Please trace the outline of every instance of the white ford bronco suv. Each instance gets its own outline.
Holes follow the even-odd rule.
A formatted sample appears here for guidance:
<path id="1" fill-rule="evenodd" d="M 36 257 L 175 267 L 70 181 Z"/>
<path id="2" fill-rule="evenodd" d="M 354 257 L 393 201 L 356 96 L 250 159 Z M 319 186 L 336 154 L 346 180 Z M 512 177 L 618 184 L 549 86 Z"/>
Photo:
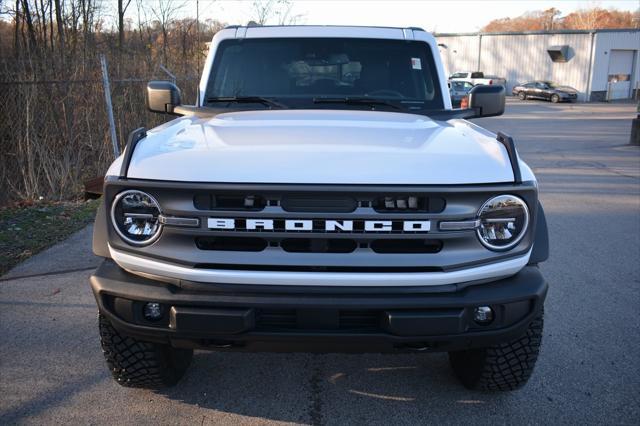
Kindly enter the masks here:
<path id="1" fill-rule="evenodd" d="M 195 350 L 345 352 L 448 351 L 452 369 L 468 389 L 514 390 L 528 381 L 540 350 L 547 285 L 536 265 L 548 257 L 547 228 L 532 170 L 520 159 L 510 136 L 488 132 L 466 120 L 503 114 L 504 86 L 478 86 L 470 91 L 468 109 L 452 109 L 435 38 L 420 28 L 279 26 L 273 27 L 229 27 L 214 35 L 195 105 L 181 105 L 180 92 L 171 82 L 153 81 L 147 87 L 147 106 L 152 111 L 180 116 L 154 129 L 132 131 L 123 154 L 112 165 L 105 176 L 103 201 L 95 221 L 93 251 L 105 259 L 90 279 L 98 307 L 100 336 L 106 361 L 115 379 L 123 386 L 154 388 L 173 385 L 183 376 Z"/>

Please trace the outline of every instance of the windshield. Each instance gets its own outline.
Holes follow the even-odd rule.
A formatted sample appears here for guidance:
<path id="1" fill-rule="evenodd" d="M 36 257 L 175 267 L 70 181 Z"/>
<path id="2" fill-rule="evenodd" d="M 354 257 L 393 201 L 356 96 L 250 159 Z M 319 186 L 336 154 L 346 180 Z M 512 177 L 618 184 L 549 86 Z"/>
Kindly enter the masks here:
<path id="1" fill-rule="evenodd" d="M 409 110 L 443 110 L 443 102 L 433 56 L 427 43 L 415 41 L 343 38 L 266 38 L 262 39 L 223 40 L 219 45 L 205 94 L 205 106 L 238 108 L 241 101 L 243 108 L 272 108 L 274 104 L 264 100 L 273 101 L 291 108 L 307 108 Z M 377 104 L 368 101 L 377 100 Z"/>
<path id="2" fill-rule="evenodd" d="M 465 81 L 454 81 L 452 82 L 451 83 L 451 88 L 456 91 L 466 91 L 470 90 L 473 86 L 473 85 Z"/>

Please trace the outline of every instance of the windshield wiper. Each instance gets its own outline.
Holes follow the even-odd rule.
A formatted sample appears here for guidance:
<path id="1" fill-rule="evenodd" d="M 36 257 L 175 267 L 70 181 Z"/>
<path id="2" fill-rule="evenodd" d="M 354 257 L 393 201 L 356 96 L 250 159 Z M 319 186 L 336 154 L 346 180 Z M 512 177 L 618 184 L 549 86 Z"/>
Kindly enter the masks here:
<path id="1" fill-rule="evenodd" d="M 355 105 L 371 105 L 369 106 L 381 105 L 388 106 L 395 109 L 400 110 L 404 109 L 397 105 L 387 100 L 364 97 L 349 97 L 339 98 L 321 97 L 317 97 L 313 99 L 313 103 L 341 103 Z"/>
<path id="2" fill-rule="evenodd" d="M 207 98 L 206 101 L 208 103 L 223 102 L 232 103 L 260 103 L 264 105 L 273 106 L 284 109 L 289 108 L 287 105 L 283 104 L 272 99 L 263 97 L 255 96 L 243 96 L 239 97 L 235 96 L 228 97 L 215 97 Z"/>

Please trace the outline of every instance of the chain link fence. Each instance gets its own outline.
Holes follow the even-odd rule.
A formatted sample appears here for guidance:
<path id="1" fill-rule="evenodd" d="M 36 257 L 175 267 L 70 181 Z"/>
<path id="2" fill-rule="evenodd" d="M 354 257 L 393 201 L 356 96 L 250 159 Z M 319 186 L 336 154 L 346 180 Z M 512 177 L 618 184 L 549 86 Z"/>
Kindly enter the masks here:
<path id="1" fill-rule="evenodd" d="M 40 198 L 58 200 L 75 198 L 82 194 L 84 181 L 104 174 L 108 165 L 114 160 L 100 63 L 97 57 L 88 69 L 84 70 L 79 79 L 77 71 L 70 80 L 42 79 L 21 79 L 9 73 L 0 73 L 0 141 L 2 153 L 0 157 L 0 206 L 12 201 Z M 158 71 L 152 74 L 132 77 L 110 76 L 110 91 L 117 137 L 121 150 L 130 131 L 141 126 L 150 128 L 174 118 L 148 112 L 145 105 L 145 92 L 146 82 L 153 79 L 170 79 L 158 66 Z M 193 102 L 196 97 L 196 89 L 199 79 L 197 75 L 175 75 L 175 81 L 182 90 L 184 100 Z"/>

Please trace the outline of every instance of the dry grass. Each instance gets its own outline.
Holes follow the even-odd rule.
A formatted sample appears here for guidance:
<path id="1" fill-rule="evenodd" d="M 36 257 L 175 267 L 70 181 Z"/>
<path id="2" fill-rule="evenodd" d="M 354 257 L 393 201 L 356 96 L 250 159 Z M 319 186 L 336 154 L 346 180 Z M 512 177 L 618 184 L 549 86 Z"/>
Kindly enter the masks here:
<path id="1" fill-rule="evenodd" d="M 93 221 L 100 200 L 91 200 L 84 202 L 33 202 L 0 209 L 0 275 L 4 274 L 14 266 L 35 254 L 66 238 L 70 235 Z"/>

